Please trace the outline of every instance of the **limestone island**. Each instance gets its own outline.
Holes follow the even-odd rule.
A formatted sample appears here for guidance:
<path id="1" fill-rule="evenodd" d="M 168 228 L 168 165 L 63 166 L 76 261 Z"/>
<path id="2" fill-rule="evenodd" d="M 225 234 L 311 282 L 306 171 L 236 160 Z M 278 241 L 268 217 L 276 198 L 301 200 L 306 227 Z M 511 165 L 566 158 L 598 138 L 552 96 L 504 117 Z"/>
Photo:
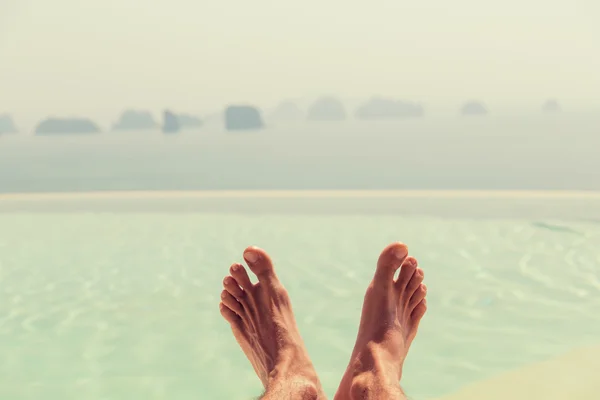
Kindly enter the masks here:
<path id="1" fill-rule="evenodd" d="M 180 131 L 181 127 L 178 116 L 169 110 L 164 110 L 164 121 L 162 129 L 163 133 L 176 133 Z"/>
<path id="2" fill-rule="evenodd" d="M 465 103 L 461 109 L 461 115 L 466 116 L 480 116 L 487 115 L 488 111 L 484 103 L 477 101 L 470 101 Z"/>
<path id="3" fill-rule="evenodd" d="M 394 119 L 414 117 L 420 117 L 424 115 L 424 110 L 422 106 L 418 104 L 404 101 L 378 97 L 374 97 L 366 103 L 360 106 L 356 111 L 356 117 L 359 119 Z"/>
<path id="4" fill-rule="evenodd" d="M 300 108 L 297 104 L 291 101 L 283 101 L 276 107 L 274 111 L 270 114 L 269 119 L 276 121 L 296 121 L 301 120 L 305 118 L 305 114 Z"/>
<path id="5" fill-rule="evenodd" d="M 333 97 L 321 97 L 310 106 L 308 110 L 308 120 L 317 121 L 340 121 L 345 120 L 347 116 L 345 108 L 341 101 Z"/>
<path id="6" fill-rule="evenodd" d="M 200 118 L 192 115 L 184 114 L 179 114 L 177 117 L 181 128 L 184 129 L 188 129 L 199 128 L 203 126 L 203 120 Z"/>
<path id="7" fill-rule="evenodd" d="M 8 134 L 17 133 L 17 129 L 11 116 L 6 114 L 4 115 L 0 115 L 0 134 Z"/>
<path id="8" fill-rule="evenodd" d="M 562 111 L 562 109 L 560 105 L 557 100 L 553 99 L 548 99 L 542 106 L 542 110 L 544 113 L 548 113 L 550 114 L 554 113 L 558 113 Z"/>
<path id="9" fill-rule="evenodd" d="M 122 113 L 117 123 L 113 124 L 113 130 L 154 130 L 158 128 L 158 124 L 157 123 L 150 112 L 144 111 L 128 110 Z"/>
<path id="10" fill-rule="evenodd" d="M 91 134 L 100 132 L 99 128 L 92 120 L 85 118 L 49 118 L 39 123 L 35 130 L 35 135 L 58 134 Z"/>
<path id="11" fill-rule="evenodd" d="M 256 107 L 244 105 L 231 105 L 226 108 L 224 116 L 226 130 L 254 130 L 263 128 L 264 124 L 260 112 Z"/>

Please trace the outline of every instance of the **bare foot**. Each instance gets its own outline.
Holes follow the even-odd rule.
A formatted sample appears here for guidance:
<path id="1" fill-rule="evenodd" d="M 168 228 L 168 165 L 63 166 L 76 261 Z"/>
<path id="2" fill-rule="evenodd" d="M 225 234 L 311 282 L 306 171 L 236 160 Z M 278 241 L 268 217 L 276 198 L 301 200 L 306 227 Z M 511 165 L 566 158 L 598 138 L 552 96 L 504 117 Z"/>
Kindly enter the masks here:
<path id="1" fill-rule="evenodd" d="M 358 335 L 349 364 L 334 399 L 406 399 L 399 385 L 402 374 L 402 368 L 410 346 L 417 333 L 419 323 L 426 311 L 426 287 L 422 283 L 424 275 L 413 257 L 408 257 L 408 249 L 403 243 L 393 243 L 385 248 L 379 258 L 375 275 L 367 290 L 364 301 Z M 394 274 L 401 265 L 399 277 L 394 281 Z"/>
<path id="2" fill-rule="evenodd" d="M 233 264 L 230 269 L 230 276 L 223 278 L 224 289 L 221 294 L 220 313 L 230 324 L 235 338 L 252 365 L 266 390 L 264 399 L 312 399 L 325 398 L 322 392 L 321 386 L 298 329 L 288 293 L 277 277 L 270 258 L 267 253 L 257 247 L 248 247 L 244 253 L 244 258 L 250 269 L 258 278 L 258 284 L 252 284 L 245 268 L 240 264 Z"/>

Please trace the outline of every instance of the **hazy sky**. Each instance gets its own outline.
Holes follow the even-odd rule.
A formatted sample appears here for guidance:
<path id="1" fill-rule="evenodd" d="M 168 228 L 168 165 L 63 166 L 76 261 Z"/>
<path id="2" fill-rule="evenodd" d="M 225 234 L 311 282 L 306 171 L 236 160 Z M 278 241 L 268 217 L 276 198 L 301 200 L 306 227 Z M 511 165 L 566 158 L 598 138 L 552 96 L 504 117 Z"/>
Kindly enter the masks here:
<path id="1" fill-rule="evenodd" d="M 597 106 L 600 101 L 600 8 L 598 0 L 195 0 L 0 0 L 0 111 L 42 117 L 51 114 L 85 114 L 106 118 L 129 106 L 159 110 L 166 106 L 200 113 L 216 111 L 229 101 L 250 101 L 267 108 L 284 98 L 309 98 L 330 93 L 353 99 L 379 94 L 408 98 L 430 104 L 454 106 L 469 97 L 483 98 L 490 104 L 538 105 L 549 95 L 578 106 Z"/>

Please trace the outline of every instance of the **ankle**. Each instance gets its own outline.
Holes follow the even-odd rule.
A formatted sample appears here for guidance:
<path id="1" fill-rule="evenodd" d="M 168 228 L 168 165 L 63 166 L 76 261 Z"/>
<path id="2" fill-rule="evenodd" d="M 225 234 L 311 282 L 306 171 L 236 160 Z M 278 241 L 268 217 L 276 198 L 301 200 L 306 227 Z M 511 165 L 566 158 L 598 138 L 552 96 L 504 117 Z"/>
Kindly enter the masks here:
<path id="1" fill-rule="evenodd" d="M 404 395 L 398 382 L 391 383 L 383 377 L 371 372 L 367 372 L 353 378 L 350 388 L 348 397 L 343 397 L 353 400 L 366 400 L 377 399 L 396 400 L 405 399 Z"/>
<path id="2" fill-rule="evenodd" d="M 325 399 L 317 382 L 313 382 L 302 377 L 295 377 L 295 378 L 273 381 L 268 385 L 266 393 L 262 400 L 277 400 L 285 398 L 296 400 L 314 400 Z"/>
<path id="3" fill-rule="evenodd" d="M 365 400 L 370 399 L 375 397 L 377 392 L 380 392 L 377 381 L 378 381 L 372 372 L 364 372 L 353 377 L 350 386 L 349 394 L 348 398 L 352 400 Z"/>
<path id="4" fill-rule="evenodd" d="M 386 398 L 393 399 L 402 397 L 397 395 L 401 393 L 399 384 L 402 372 L 397 359 L 393 359 L 387 351 L 376 343 L 370 343 L 354 354 L 345 374 L 335 398 L 338 399 L 355 399 Z"/>
<path id="5" fill-rule="evenodd" d="M 295 397 L 299 400 L 319 400 L 319 390 L 318 386 L 314 383 L 310 382 L 299 382 L 298 385 L 299 385 L 297 389 L 294 389 Z M 323 399 L 325 398 L 321 397 Z"/>
<path id="6" fill-rule="evenodd" d="M 308 356 L 302 349 L 293 347 L 280 353 L 281 358 L 273 370 L 268 374 L 267 387 L 269 393 L 279 393 L 283 396 L 273 398 L 279 399 L 286 398 L 302 400 L 313 400 L 323 398 L 322 391 L 319 380 L 313 365 Z"/>

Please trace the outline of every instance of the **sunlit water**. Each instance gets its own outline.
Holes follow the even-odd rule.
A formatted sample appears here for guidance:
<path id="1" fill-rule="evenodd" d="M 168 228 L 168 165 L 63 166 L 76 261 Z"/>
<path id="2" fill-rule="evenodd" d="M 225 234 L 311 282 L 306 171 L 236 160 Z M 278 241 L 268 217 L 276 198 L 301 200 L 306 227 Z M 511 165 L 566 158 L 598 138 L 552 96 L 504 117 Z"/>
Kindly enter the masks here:
<path id="1" fill-rule="evenodd" d="M 596 221 L 567 218 L 570 209 L 581 208 L 585 201 L 565 200 L 554 218 L 531 219 L 519 214 L 522 202 L 503 198 L 504 210 L 513 210 L 514 217 L 494 218 L 487 201 L 462 201 L 474 215 L 487 208 L 488 215 L 470 219 L 467 211 L 456 209 L 457 218 L 429 211 L 412 216 L 410 210 L 399 212 L 390 205 L 407 201 L 391 199 L 387 208 L 370 200 L 378 212 L 359 210 L 342 214 L 320 204 L 321 212 L 306 210 L 306 200 L 288 200 L 287 210 L 273 211 L 282 200 L 272 200 L 266 209 L 257 204 L 252 212 L 236 213 L 199 207 L 187 210 L 175 200 L 158 202 L 146 211 L 137 212 L 122 206 L 123 200 L 89 206 L 78 200 L 79 209 L 60 209 L 60 201 L 35 205 L 14 200 L 1 202 L 0 228 L 0 399 L 249 399 L 261 394 L 261 385 L 217 311 L 222 280 L 232 262 L 242 261 L 241 251 L 254 243 L 271 251 L 281 278 L 290 292 L 300 328 L 327 392 L 332 396 L 347 363 L 354 342 L 364 291 L 371 277 L 378 253 L 390 241 L 403 240 L 426 273 L 429 309 L 407 363 L 402 385 L 414 399 L 434 398 L 507 370 L 550 358 L 587 344 L 598 344 L 600 333 L 600 228 Z M 552 199 L 532 199 L 530 204 L 552 203 Z M 599 200 L 588 200 L 590 210 L 597 210 Z M 451 201 L 441 198 L 428 201 L 430 205 Z M 350 199 L 333 200 L 342 208 Z"/>

